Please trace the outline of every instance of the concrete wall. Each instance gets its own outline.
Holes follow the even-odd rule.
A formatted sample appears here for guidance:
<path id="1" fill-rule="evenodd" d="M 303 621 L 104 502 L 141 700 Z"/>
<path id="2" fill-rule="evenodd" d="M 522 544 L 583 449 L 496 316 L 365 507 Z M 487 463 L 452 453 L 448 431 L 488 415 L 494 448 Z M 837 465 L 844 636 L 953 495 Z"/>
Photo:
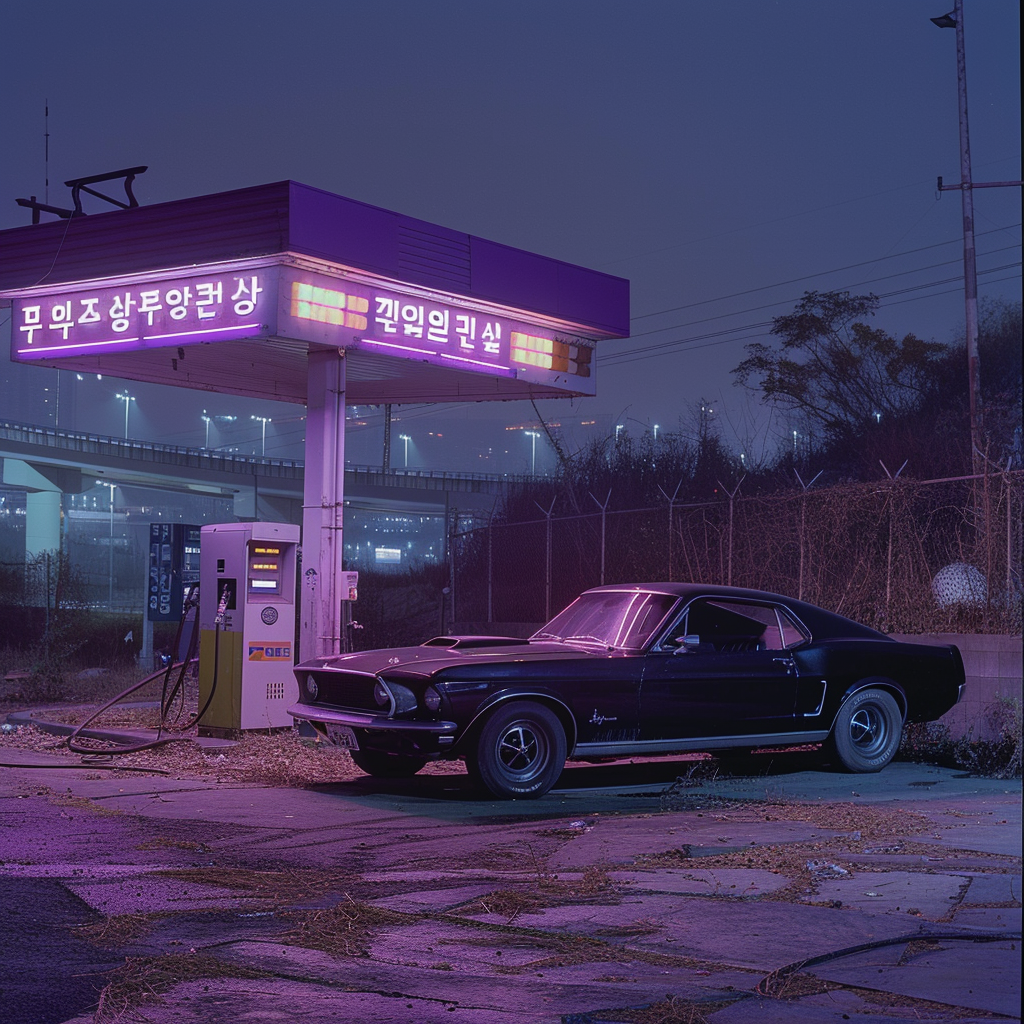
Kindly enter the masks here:
<path id="1" fill-rule="evenodd" d="M 962 654 L 967 680 L 967 686 L 963 700 L 939 721 L 949 729 L 954 739 L 967 735 L 976 740 L 992 740 L 998 737 L 998 697 L 1022 699 L 1022 638 L 1014 636 L 963 634 L 897 635 L 892 638 L 909 642 L 956 645 Z"/>

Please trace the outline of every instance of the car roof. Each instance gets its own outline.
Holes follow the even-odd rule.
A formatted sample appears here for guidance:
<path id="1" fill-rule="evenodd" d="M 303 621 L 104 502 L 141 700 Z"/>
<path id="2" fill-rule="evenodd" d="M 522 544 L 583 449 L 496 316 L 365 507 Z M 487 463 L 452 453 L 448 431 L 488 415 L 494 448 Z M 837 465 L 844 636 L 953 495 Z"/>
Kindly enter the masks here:
<path id="1" fill-rule="evenodd" d="M 627 592 L 663 594 L 678 597 L 689 601 L 699 597 L 715 597 L 723 599 L 769 602 L 783 605 L 807 626 L 815 639 L 838 637 L 887 638 L 885 634 L 839 614 L 791 597 L 771 592 L 729 586 L 686 582 L 656 582 L 640 584 L 614 584 L 592 588 L 585 593 L 606 592 Z"/>

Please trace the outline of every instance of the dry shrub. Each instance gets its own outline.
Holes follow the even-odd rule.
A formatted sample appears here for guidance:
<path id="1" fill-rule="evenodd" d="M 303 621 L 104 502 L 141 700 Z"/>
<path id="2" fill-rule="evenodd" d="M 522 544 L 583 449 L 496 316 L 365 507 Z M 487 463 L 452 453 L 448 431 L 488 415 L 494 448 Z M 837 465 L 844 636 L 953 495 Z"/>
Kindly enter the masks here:
<path id="1" fill-rule="evenodd" d="M 969 734 L 954 740 L 946 726 L 936 722 L 908 724 L 905 728 L 898 756 L 900 760 L 941 765 L 969 772 L 973 775 L 1001 779 L 1021 778 L 1022 769 L 1022 704 L 1018 698 L 999 697 L 993 711 L 993 716 L 999 734 L 996 740 L 974 740 Z"/>

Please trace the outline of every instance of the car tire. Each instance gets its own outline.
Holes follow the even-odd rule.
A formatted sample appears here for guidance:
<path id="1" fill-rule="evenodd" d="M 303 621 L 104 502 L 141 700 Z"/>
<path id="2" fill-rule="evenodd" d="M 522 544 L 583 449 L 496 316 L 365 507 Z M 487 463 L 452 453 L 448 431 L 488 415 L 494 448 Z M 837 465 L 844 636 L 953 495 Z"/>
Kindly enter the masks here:
<path id="1" fill-rule="evenodd" d="M 491 793 L 502 799 L 537 798 L 548 792 L 560 776 L 565 764 L 567 749 L 565 730 L 555 713 L 545 706 L 531 701 L 518 701 L 500 706 L 486 721 L 479 736 L 470 776 L 476 776 Z"/>
<path id="2" fill-rule="evenodd" d="M 354 763 L 363 771 L 371 776 L 383 778 L 404 778 L 411 777 L 420 771 L 426 763 L 426 759 L 408 755 L 397 755 L 365 750 L 349 750 Z"/>
<path id="3" fill-rule="evenodd" d="M 866 773 L 881 771 L 893 758 L 899 748 L 902 732 L 902 715 L 895 699 L 888 693 L 879 689 L 866 689 L 853 694 L 841 707 L 835 721 L 830 739 L 832 749 L 843 767 L 849 772 Z"/>

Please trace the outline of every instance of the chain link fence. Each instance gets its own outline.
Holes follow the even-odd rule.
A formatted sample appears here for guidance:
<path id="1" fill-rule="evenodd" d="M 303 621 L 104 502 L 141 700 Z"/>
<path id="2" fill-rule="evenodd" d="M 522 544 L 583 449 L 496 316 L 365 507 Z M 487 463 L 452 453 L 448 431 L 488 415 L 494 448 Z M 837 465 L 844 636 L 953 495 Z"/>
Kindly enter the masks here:
<path id="1" fill-rule="evenodd" d="M 1017 472 L 925 482 L 896 479 L 746 496 L 736 492 L 717 501 L 635 509 L 609 509 L 569 516 L 545 515 L 523 522 L 498 522 L 458 534 L 451 540 L 452 576 L 450 620 L 462 623 L 543 622 L 585 589 L 600 584 L 679 580 L 762 589 L 798 597 L 889 632 L 1021 632 L 1021 473 Z"/>

